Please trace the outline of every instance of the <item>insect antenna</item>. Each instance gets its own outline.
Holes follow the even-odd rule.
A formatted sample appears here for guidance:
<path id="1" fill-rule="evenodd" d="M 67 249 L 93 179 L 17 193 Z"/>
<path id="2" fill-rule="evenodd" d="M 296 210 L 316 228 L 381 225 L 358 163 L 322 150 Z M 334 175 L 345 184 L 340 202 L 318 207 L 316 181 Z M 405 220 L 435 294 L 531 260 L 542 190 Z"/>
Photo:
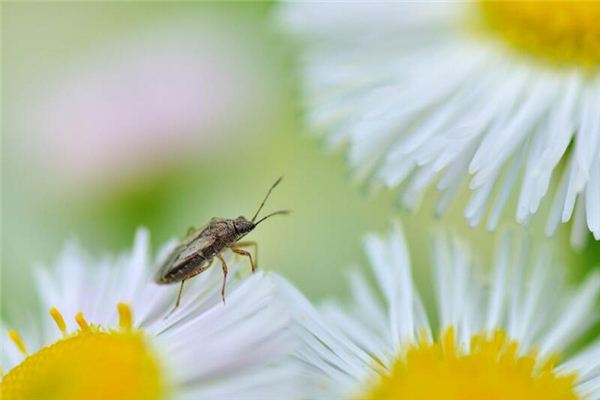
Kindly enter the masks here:
<path id="1" fill-rule="evenodd" d="M 289 210 L 278 210 L 280 211 L 273 212 L 262 218 L 257 222 L 254 224 L 256 225 L 260 224 L 263 221 L 273 216 L 278 215 L 287 215 L 291 213 L 291 211 Z"/>
<path id="2" fill-rule="evenodd" d="M 264 199 L 260 205 L 257 211 L 253 217 L 251 221 L 251 223 L 255 221 L 259 213 L 265 204 L 273 189 L 280 183 L 283 178 L 284 177 L 279 177 L 273 184 L 268 191 Z M 276 213 L 272 214 L 273 215 Z M 263 220 L 265 219 L 264 217 Z"/>

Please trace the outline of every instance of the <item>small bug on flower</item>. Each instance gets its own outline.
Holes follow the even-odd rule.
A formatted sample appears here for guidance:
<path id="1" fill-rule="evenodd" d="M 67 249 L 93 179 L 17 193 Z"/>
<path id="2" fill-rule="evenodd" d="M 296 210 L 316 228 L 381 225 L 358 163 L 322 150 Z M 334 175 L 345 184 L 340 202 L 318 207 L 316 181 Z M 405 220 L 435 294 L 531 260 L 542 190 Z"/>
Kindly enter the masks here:
<path id="1" fill-rule="evenodd" d="M 229 249 L 238 254 L 248 257 L 253 273 L 257 267 L 251 253 L 242 248 L 251 246 L 255 247 L 255 255 L 257 259 L 257 243 L 253 241 L 239 241 L 255 228 L 258 224 L 275 215 L 289 214 L 289 210 L 280 210 L 267 215 L 256 222 L 255 221 L 272 191 L 281 181 L 281 176 L 270 188 L 251 221 L 242 216 L 232 219 L 212 218 L 206 227 L 200 230 L 192 230 L 186 239 L 171 252 L 160 267 L 156 282 L 162 284 L 181 283 L 174 310 L 179 306 L 185 281 L 207 270 L 212 264 L 215 257 L 220 260 L 224 277 L 221 292 L 223 302 L 225 302 L 225 288 L 228 269 L 227 265 L 221 254 L 224 250 Z"/>

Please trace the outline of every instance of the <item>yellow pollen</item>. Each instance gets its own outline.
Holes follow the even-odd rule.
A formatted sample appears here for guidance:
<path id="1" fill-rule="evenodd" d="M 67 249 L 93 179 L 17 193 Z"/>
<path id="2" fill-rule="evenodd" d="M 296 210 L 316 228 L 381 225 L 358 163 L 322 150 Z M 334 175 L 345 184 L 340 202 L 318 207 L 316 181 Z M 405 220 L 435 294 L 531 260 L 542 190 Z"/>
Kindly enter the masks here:
<path id="1" fill-rule="evenodd" d="M 557 361 L 556 356 L 540 361 L 534 352 L 519 355 L 517 342 L 509 339 L 503 331 L 496 331 L 492 335 L 478 334 L 471 338 L 469 350 L 456 345 L 454 328 L 448 328 L 437 342 L 424 341 L 422 337 L 401 356 L 397 360 L 387 375 L 381 376 L 359 399 L 364 400 L 393 400 L 400 399 L 423 400 L 435 399 L 446 400 L 570 400 L 578 398 L 573 389 L 576 379 L 575 375 L 556 375 L 554 368 Z"/>
<path id="2" fill-rule="evenodd" d="M 122 303 L 118 303 L 117 306 L 119 317 L 119 325 L 121 329 L 128 330 L 132 329 L 132 314 L 131 309 L 128 304 Z"/>
<path id="3" fill-rule="evenodd" d="M 142 332 L 131 329 L 131 309 L 127 304 L 117 306 L 120 317 L 121 330 L 106 330 L 87 323 L 80 312 L 75 318 L 81 329 L 28 356 L 17 366 L 4 375 L 0 384 L 0 399 L 5 400 L 36 399 L 55 400 L 106 400 L 159 400 L 165 398 L 163 377 L 156 359 Z M 60 329 L 64 322 L 58 310 L 50 312 Z M 18 347 L 23 343 L 15 332 L 10 330 L 9 335 Z"/>
<path id="4" fill-rule="evenodd" d="M 23 355 L 27 355 L 27 352 L 26 347 L 24 342 L 18 333 L 14 330 L 9 330 L 8 334 L 10 338 L 19 350 Z"/>
<path id="5" fill-rule="evenodd" d="M 86 332 L 88 332 L 90 329 L 89 325 L 85 319 L 85 318 L 82 312 L 78 312 L 75 317 L 75 319 L 81 330 L 81 331 Z"/>
<path id="6" fill-rule="evenodd" d="M 527 1 L 494 1 L 482 0 L 479 7 L 482 20 L 483 30 L 501 39 L 515 49 L 523 53 L 556 65 L 565 65 L 578 66 L 590 70 L 596 70 L 600 65 L 600 7 L 600 2 L 594 1 L 557 1 L 549 2 Z"/>
<path id="7" fill-rule="evenodd" d="M 59 311 L 54 307 L 53 306 L 50 310 L 50 314 L 63 336 L 65 336 L 67 332 L 66 331 L 66 325 L 63 317 Z"/>

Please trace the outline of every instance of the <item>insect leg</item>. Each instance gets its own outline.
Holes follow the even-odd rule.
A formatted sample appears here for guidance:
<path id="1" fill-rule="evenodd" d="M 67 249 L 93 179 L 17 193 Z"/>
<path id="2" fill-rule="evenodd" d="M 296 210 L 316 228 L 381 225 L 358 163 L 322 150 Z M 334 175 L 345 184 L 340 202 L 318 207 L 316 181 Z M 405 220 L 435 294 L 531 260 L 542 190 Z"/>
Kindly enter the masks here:
<path id="1" fill-rule="evenodd" d="M 179 306 L 182 295 L 183 288 L 185 280 L 182 280 L 178 295 L 175 306 L 174 310 L 175 309 L 179 307 Z"/>
<path id="2" fill-rule="evenodd" d="M 254 259 L 255 263 L 254 265 L 253 272 L 257 269 L 258 265 L 258 246 L 257 242 L 253 241 L 239 241 L 241 242 L 237 242 L 234 246 L 238 248 L 243 247 L 253 247 L 254 249 Z"/>
<path id="3" fill-rule="evenodd" d="M 221 289 L 222 300 L 224 304 L 225 302 L 225 289 L 227 276 L 228 272 L 228 268 L 226 263 L 222 256 L 219 253 L 215 256 L 218 257 L 221 262 L 224 277 L 223 278 L 222 291 Z"/>
<path id="4" fill-rule="evenodd" d="M 175 312 L 179 305 L 181 300 L 183 287 L 185 280 L 182 280 L 175 306 L 174 307 L 164 318 L 165 319 L 166 319 Z"/>
<path id="5" fill-rule="evenodd" d="M 231 247 L 231 250 L 236 253 L 241 255 L 246 256 L 249 258 L 252 270 L 253 274 L 254 273 L 256 269 L 251 253 L 245 250 L 241 249 L 237 247 Z"/>

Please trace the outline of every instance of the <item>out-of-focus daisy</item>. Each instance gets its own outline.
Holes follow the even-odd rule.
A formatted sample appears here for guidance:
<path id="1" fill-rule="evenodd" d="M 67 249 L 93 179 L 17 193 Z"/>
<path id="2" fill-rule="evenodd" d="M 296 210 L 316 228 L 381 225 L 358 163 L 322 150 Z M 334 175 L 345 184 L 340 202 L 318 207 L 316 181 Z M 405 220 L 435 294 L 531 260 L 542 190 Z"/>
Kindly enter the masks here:
<path id="1" fill-rule="evenodd" d="M 222 271 L 214 267 L 189 282 L 180 307 L 166 318 L 173 307 L 178 288 L 161 286 L 153 282 L 153 269 L 149 259 L 148 236 L 145 231 L 139 231 L 132 252 L 116 260 L 92 261 L 75 246 L 68 246 L 54 270 L 40 270 L 38 285 L 43 308 L 50 311 L 50 315 L 34 317 L 36 323 L 21 330 L 4 331 L 1 338 L 3 375 L 0 391 L 2 400 L 23 399 L 127 399 L 270 399 L 293 398 L 292 366 L 281 365 L 289 351 L 288 315 L 277 300 L 271 277 L 260 271 L 243 280 L 239 279 L 237 262 L 231 261 L 226 306 L 221 300 Z"/>
<path id="2" fill-rule="evenodd" d="M 208 161 L 220 158 L 224 153 L 263 129 L 263 120 L 271 118 L 273 105 L 277 94 L 270 82 L 271 59 L 256 57 L 260 43 L 241 32 L 226 29 L 231 20 L 215 14 L 214 19 L 174 17 L 160 23 L 146 22 L 105 43 L 93 44 L 75 58 L 61 62 L 66 66 L 48 75 L 44 81 L 38 83 L 34 92 L 16 95 L 21 102 L 28 104 L 29 118 L 11 129 L 23 135 L 16 143 L 21 151 L 33 156 L 45 180 L 52 179 L 77 190 L 95 188 L 100 184 L 111 187 L 125 184 L 151 173 L 163 173 L 165 169 L 189 165 L 194 160 Z M 49 40 L 49 46 L 58 44 Z"/>
<path id="3" fill-rule="evenodd" d="M 297 355 L 322 382 L 314 391 L 314 399 L 373 399 L 381 400 L 404 399 L 422 400 L 429 399 L 600 399 L 600 342 L 577 354 L 560 361 L 556 356 L 570 348 L 599 316 L 596 302 L 600 288 L 600 276 L 593 275 L 574 291 L 566 287 L 558 269 L 550 268 L 551 254 L 543 248 L 529 260 L 527 244 L 513 252 L 509 233 L 500 244 L 494 270 L 488 273 L 474 267 L 473 258 L 464 244 L 454 238 L 438 237 L 434 242 L 434 286 L 420 293 L 428 300 L 435 290 L 437 313 L 428 312 L 413 281 L 407 248 L 401 230 L 395 229 L 388 238 L 370 237 L 367 242 L 368 253 L 380 291 L 374 293 L 361 275 L 352 275 L 354 302 L 347 310 L 330 303 L 318 312 L 302 295 L 284 283 L 283 288 L 298 308 L 297 334 L 304 343 Z"/>
<path id="4" fill-rule="evenodd" d="M 494 229 L 512 194 L 517 190 L 516 220 L 526 224 L 542 205 L 548 208 L 546 230 L 550 235 L 561 221 L 566 223 L 575 213 L 573 241 L 578 244 L 589 228 L 600 241 L 600 23 L 600 2 L 551 2 L 541 6 L 535 2 L 480 2 L 435 3 L 392 2 L 380 3 L 287 3 L 280 10 L 282 23 L 306 42 L 306 51 L 302 58 L 304 86 L 310 121 L 320 130 L 327 133 L 330 143 L 350 142 L 349 161 L 360 177 L 370 176 L 389 187 L 401 186 L 401 202 L 408 207 L 416 207 L 425 189 L 434 184 L 441 193 L 436 211 L 442 213 L 460 188 L 467 183 L 473 194 L 464 214 L 471 224 L 478 224 L 488 211 L 487 226 Z"/>

